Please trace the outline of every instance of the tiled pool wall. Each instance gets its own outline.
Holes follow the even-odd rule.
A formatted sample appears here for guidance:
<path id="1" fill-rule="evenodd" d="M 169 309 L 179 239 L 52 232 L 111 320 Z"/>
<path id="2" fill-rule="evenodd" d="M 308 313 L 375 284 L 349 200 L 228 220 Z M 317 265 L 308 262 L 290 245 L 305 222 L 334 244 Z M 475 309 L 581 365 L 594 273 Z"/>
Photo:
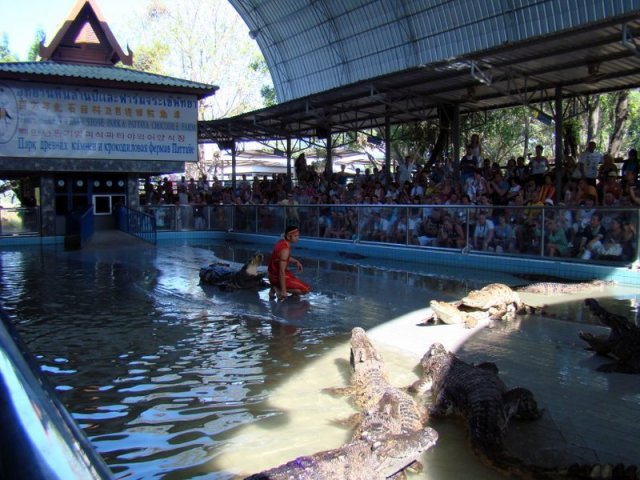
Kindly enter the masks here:
<path id="1" fill-rule="evenodd" d="M 410 263 L 414 266 L 422 264 L 427 268 L 431 265 L 459 268 L 464 268 L 524 275 L 542 275 L 565 278 L 573 280 L 590 280 L 595 278 L 614 281 L 620 284 L 636 286 L 640 285 L 640 266 L 637 260 L 632 267 L 622 267 L 557 260 L 540 259 L 529 257 L 508 256 L 485 253 L 455 251 L 422 247 L 409 247 L 396 245 L 301 238 L 295 249 L 334 252 L 338 251 L 346 253 Z M 270 249 L 278 235 L 248 234 L 222 231 L 208 232 L 158 232 L 158 241 L 206 240 L 206 239 L 232 241 L 265 245 Z M 18 237 L 0 238 L 0 248 L 19 246 L 64 244 L 64 237 Z"/>

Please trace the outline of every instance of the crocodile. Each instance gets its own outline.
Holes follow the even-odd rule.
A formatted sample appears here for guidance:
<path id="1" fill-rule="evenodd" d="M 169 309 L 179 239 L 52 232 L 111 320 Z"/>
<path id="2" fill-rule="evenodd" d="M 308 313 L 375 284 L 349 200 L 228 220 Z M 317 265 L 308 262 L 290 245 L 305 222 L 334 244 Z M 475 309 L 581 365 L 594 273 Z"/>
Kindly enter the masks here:
<path id="1" fill-rule="evenodd" d="M 429 411 L 430 417 L 436 418 L 453 414 L 466 419 L 472 450 L 495 469 L 511 476 L 530 479 L 599 479 L 606 480 L 640 479 L 640 470 L 637 465 L 577 464 L 550 468 L 527 463 L 520 459 L 509 455 L 504 447 L 506 430 L 511 419 L 534 421 L 544 413 L 538 406 L 532 392 L 524 387 L 507 388 L 498 375 L 498 366 L 492 362 L 483 362 L 475 365 L 464 362 L 439 343 L 433 343 L 420 362 L 423 372 L 421 378 L 409 387 L 410 391 L 421 394 L 430 391 L 435 401 Z"/>
<path id="2" fill-rule="evenodd" d="M 264 257 L 262 253 L 257 252 L 239 269 L 235 268 L 227 263 L 217 262 L 201 268 L 199 271 L 199 276 L 201 283 L 217 286 L 224 290 L 250 289 L 257 288 L 266 288 L 268 285 L 264 278 L 267 272 L 258 272 L 257 268 L 262 264 Z"/>
<path id="3" fill-rule="evenodd" d="M 603 372 L 633 373 L 640 373 L 640 328 L 623 316 L 614 314 L 606 310 L 594 298 L 587 298 L 585 303 L 592 313 L 597 316 L 604 325 L 610 327 L 611 331 L 609 335 L 595 335 L 590 333 L 580 332 L 578 336 L 589 344 L 589 348 L 599 354 L 607 356 L 616 360 L 615 362 L 602 365 L 596 370 Z"/>
<path id="4" fill-rule="evenodd" d="M 435 300 L 430 301 L 431 316 L 426 319 L 426 323 L 433 318 L 447 324 L 463 324 L 468 328 L 474 327 L 483 320 L 494 320 L 505 319 L 517 312 L 521 312 L 531 307 L 525 305 L 521 300 L 518 294 L 508 286 L 500 283 L 492 283 L 480 289 L 471 291 L 458 302 L 443 302 Z"/>
<path id="5" fill-rule="evenodd" d="M 502 309 L 494 308 L 483 310 L 468 307 L 459 302 L 444 302 L 433 300 L 430 303 L 432 315 L 427 321 L 433 319 L 438 320 L 446 324 L 462 324 L 467 328 L 472 328 L 476 326 L 481 322 L 485 320 L 494 320 L 503 319 L 509 313 L 507 308 L 503 307 Z"/>
<path id="6" fill-rule="evenodd" d="M 493 307 L 514 306 L 516 311 L 521 310 L 524 306 L 517 292 L 516 292 L 507 285 L 499 283 L 493 283 L 487 285 L 480 289 L 469 292 L 469 294 L 461 299 L 462 305 L 482 310 L 487 310 Z"/>
<path id="7" fill-rule="evenodd" d="M 588 282 L 573 283 L 551 282 L 539 282 L 520 287 L 516 289 L 519 292 L 533 293 L 546 295 L 569 294 L 577 294 L 588 293 L 596 291 L 602 291 L 605 287 L 615 285 L 616 281 L 594 279 Z"/>
<path id="8" fill-rule="evenodd" d="M 419 468 L 418 456 L 436 444 L 439 435 L 433 428 L 424 426 L 424 411 L 407 392 L 390 384 L 382 357 L 370 341 L 364 329 L 356 326 L 351 333 L 350 363 L 352 370 L 349 386 L 323 389 L 327 393 L 349 395 L 360 412 L 356 417 L 357 424 L 348 443 L 338 448 L 299 458 L 275 468 L 258 473 L 248 478 L 253 480 L 266 479 L 320 479 L 329 478 L 355 480 L 392 478 L 401 478 L 406 468 Z"/>
<path id="9" fill-rule="evenodd" d="M 502 452 L 506 429 L 511 418 L 534 420 L 540 417 L 541 413 L 533 395 L 528 389 L 520 387 L 509 390 L 499 376 L 497 366 L 488 362 L 477 365 L 466 363 L 450 352 L 440 343 L 433 343 L 420 362 L 423 372 L 422 377 L 410 387 L 411 392 L 424 393 L 429 389 L 435 401 L 429 410 L 429 416 L 435 418 L 455 414 L 466 418 L 471 445 L 474 450 L 485 455 Z"/>
<path id="10" fill-rule="evenodd" d="M 246 477 L 246 480 L 312 480 L 331 479 L 354 480 L 380 480 L 392 477 L 396 478 L 401 471 L 406 467 L 406 457 L 415 458 L 435 445 L 438 436 L 432 428 L 427 427 L 407 433 L 395 435 L 387 435 L 384 440 L 377 442 L 372 442 L 366 439 L 356 439 L 338 448 L 313 454 L 309 456 L 302 456 L 280 466 Z"/>

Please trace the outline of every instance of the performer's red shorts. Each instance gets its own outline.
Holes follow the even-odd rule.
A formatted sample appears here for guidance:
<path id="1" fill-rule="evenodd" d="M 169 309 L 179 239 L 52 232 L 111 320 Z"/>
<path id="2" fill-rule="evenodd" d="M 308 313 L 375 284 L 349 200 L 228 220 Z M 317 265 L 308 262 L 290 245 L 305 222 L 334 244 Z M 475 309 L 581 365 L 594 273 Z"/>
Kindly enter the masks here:
<path id="1" fill-rule="evenodd" d="M 288 291 L 293 290 L 300 291 L 301 294 L 307 294 L 312 288 L 307 284 L 293 275 L 288 269 L 285 274 L 286 276 L 286 286 Z M 279 282 L 278 277 L 273 275 L 269 275 L 269 280 L 272 286 L 279 289 Z"/>

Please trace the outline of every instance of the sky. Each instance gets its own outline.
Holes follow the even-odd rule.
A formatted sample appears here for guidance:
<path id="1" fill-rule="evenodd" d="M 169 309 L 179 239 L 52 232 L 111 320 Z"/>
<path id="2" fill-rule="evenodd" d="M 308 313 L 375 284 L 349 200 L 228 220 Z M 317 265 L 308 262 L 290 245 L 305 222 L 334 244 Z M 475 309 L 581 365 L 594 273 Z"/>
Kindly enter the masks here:
<path id="1" fill-rule="evenodd" d="M 18 56 L 21 61 L 26 61 L 29 49 L 34 40 L 38 29 L 42 28 L 46 35 L 46 46 L 52 39 L 75 4 L 76 0 L 0 0 L 0 40 L 6 32 L 9 42 L 9 49 Z M 145 2 L 141 0 L 96 0 L 98 6 L 120 45 L 126 50 L 127 43 L 132 44 L 128 38 L 124 38 L 120 32 L 124 25 L 125 19 L 122 13 L 143 6 Z"/>

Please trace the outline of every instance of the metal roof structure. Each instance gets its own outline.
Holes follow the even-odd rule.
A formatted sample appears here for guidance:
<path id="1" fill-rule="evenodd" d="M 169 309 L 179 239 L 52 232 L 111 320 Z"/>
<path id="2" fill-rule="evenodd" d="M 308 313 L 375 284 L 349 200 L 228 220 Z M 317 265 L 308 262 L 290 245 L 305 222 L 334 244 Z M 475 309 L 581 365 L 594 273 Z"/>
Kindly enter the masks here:
<path id="1" fill-rule="evenodd" d="M 220 87 L 173 77 L 154 74 L 123 67 L 59 63 L 51 61 L 41 61 L 39 62 L 20 62 L 0 63 L 0 79 L 9 80 L 28 81 L 111 88 L 115 86 L 141 90 L 189 94 L 195 94 L 199 99 L 211 95 Z"/>
<path id="2" fill-rule="evenodd" d="M 328 133 L 362 130 L 435 118 L 440 105 L 458 105 L 461 114 L 552 101 L 560 88 L 564 98 L 640 87 L 640 0 L 622 0 L 614 2 L 535 0 L 500 2 L 489 0 L 306 0 L 229 0 L 249 25 L 251 35 L 259 43 L 270 69 L 280 104 L 234 117 L 199 123 L 199 141 L 248 140 L 324 137 Z"/>

